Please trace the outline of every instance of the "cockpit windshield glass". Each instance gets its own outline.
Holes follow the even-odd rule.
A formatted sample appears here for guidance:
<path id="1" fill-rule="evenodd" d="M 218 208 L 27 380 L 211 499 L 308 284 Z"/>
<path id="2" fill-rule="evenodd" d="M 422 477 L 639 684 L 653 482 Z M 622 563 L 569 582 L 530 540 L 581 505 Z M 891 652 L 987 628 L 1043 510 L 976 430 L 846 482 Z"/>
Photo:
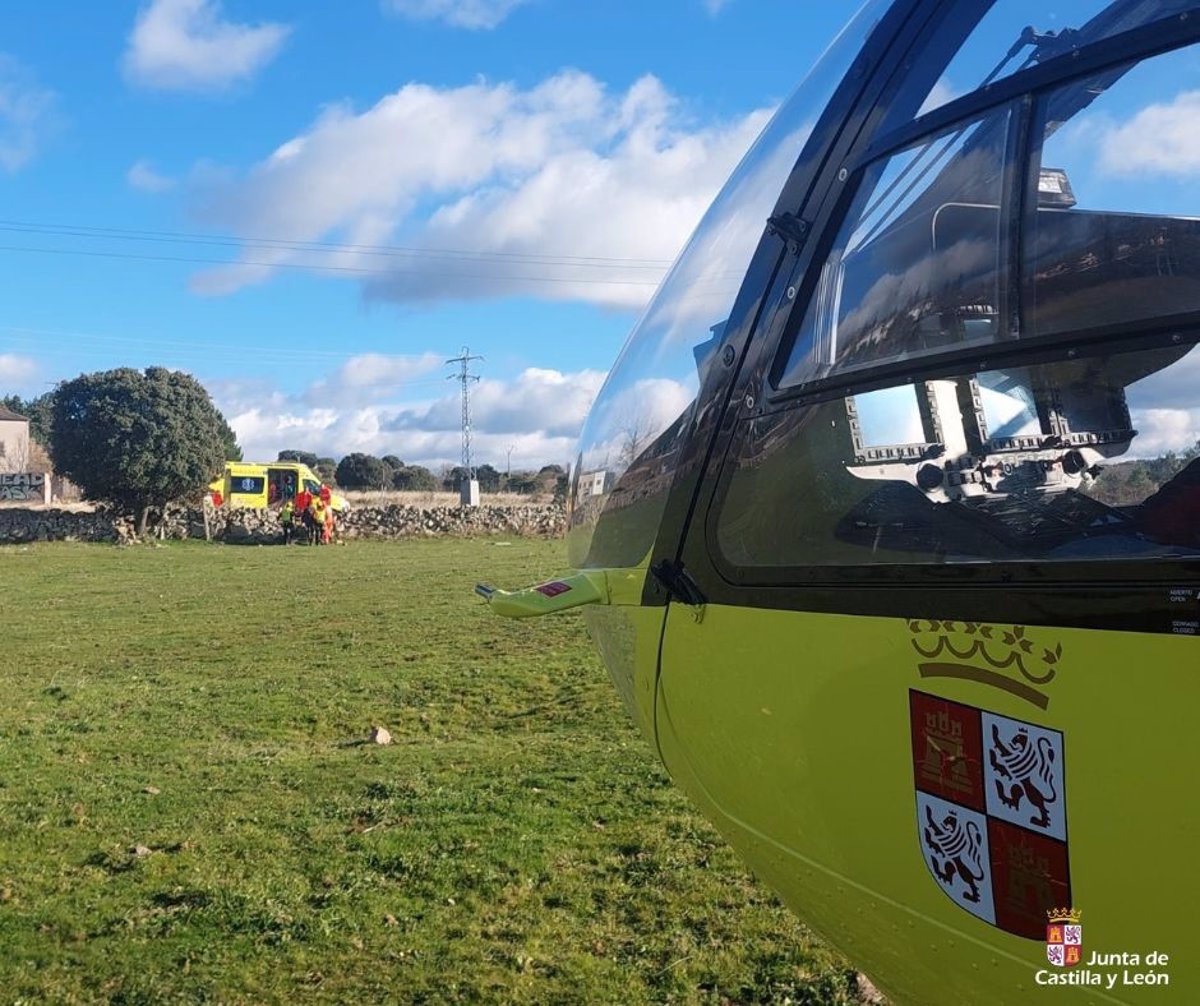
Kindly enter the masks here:
<path id="1" fill-rule="evenodd" d="M 915 380 L 744 421 L 738 450 L 722 476 L 717 532 L 718 554 L 737 568 L 1081 561 L 1200 557 L 1200 350 L 1194 333 L 1187 341 L 1160 336 L 1136 350 L 1114 353 L 1097 347 L 1085 356 L 1065 349 L 1058 358 L 1004 369 L 974 369 L 935 379 Z"/>
<path id="2" fill-rule="evenodd" d="M 848 24 L 788 101 L 781 107 L 718 196 L 631 335 L 592 408 L 582 434 L 574 479 L 569 555 L 574 566 L 633 566 L 649 553 L 704 373 L 721 341 L 724 327 L 765 223 L 820 114 L 890 1 L 870 0 Z"/>
<path id="3" fill-rule="evenodd" d="M 1196 0 L 1119 0 L 1111 3 L 1098 0 L 1002 0 L 993 4 L 963 44 L 959 48 L 918 109 L 919 115 L 929 112 L 984 85 L 1073 49 L 1182 12 L 1196 11 Z"/>

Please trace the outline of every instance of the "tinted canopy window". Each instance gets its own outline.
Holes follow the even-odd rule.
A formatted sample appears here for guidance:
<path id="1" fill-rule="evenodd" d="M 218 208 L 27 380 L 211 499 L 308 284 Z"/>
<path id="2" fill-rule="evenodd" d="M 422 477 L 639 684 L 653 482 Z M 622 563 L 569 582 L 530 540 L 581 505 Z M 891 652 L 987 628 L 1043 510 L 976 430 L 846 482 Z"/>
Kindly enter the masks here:
<path id="1" fill-rule="evenodd" d="M 1005 0 L 980 6 L 989 8 L 965 41 L 959 46 L 919 108 L 920 113 L 931 111 L 992 81 L 999 80 L 1061 54 L 1151 22 L 1196 9 L 1195 0 L 1118 0 L 1112 4 L 1099 0 Z M 931 59 L 947 45 L 945 39 L 958 30 L 952 18 L 929 47 Z"/>
<path id="2" fill-rule="evenodd" d="M 866 169 L 852 207 L 822 267 L 819 281 L 778 383 L 787 386 L 997 338 L 1000 331 L 1000 220 L 1009 113 L 1003 110 L 938 135 Z"/>
<path id="3" fill-rule="evenodd" d="M 1026 284 L 1026 326 L 1035 335 L 1135 323 L 1200 310 L 1200 57 L 1193 47 L 1060 86 L 1040 100 L 1037 126 L 1041 157 L 1032 164 L 1023 267 Z"/>

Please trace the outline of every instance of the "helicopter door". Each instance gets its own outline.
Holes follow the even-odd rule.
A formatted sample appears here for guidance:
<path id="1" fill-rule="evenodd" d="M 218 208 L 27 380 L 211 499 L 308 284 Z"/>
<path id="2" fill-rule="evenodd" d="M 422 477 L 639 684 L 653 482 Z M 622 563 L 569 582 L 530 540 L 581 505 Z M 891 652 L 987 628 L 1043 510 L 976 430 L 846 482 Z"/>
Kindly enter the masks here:
<path id="1" fill-rule="evenodd" d="M 1030 90 L 1002 102 L 985 97 L 928 136 L 876 143 L 856 166 L 802 285 L 795 318 L 749 370 L 747 394 L 734 396 L 679 554 L 697 596 L 669 606 L 656 693 L 657 740 L 665 763 L 761 875 L 848 953 L 894 944 L 896 966 L 932 988 L 945 940 L 1035 963 L 1049 907 L 1070 905 L 1081 889 L 1112 945 L 1124 945 L 1162 915 L 1151 892 L 1172 887 L 1172 850 L 1190 848 L 1198 814 L 1183 808 L 1154 822 L 1156 856 L 1147 857 L 1140 806 L 1152 767 L 1179 763 L 1194 729 L 1189 709 L 1200 627 L 1200 164 L 1171 139 L 1187 120 L 1197 49 L 1193 46 L 1087 75 L 1030 70 Z M 945 1002 L 983 1001 L 976 986 L 947 991 Z M 916 938 L 939 951 L 919 961 L 905 951 Z"/>

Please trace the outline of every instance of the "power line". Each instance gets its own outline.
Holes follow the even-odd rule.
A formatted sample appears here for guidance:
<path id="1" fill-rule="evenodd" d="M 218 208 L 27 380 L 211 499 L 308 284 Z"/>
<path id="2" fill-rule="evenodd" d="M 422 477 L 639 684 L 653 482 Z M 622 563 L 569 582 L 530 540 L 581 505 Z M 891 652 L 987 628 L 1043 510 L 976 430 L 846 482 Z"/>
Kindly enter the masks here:
<path id="1" fill-rule="evenodd" d="M 463 258 L 473 260 L 518 261 L 527 264 L 576 265 L 584 267 L 653 269 L 661 271 L 673 264 L 668 260 L 596 256 L 544 255 L 533 253 L 340 242 L 216 234 L 211 235 L 183 232 L 101 227 L 92 225 L 54 224 L 0 219 L 0 231 L 49 235 L 184 244 L 195 244 L 242 248 L 249 247 L 298 251 L 318 251 L 349 252 L 378 256 Z"/>
<path id="2" fill-rule="evenodd" d="M 145 339 L 92 333 L 10 327 L 0 327 L 0 334 L 6 335 L 5 344 L 9 346 L 33 344 L 39 356 L 77 358 L 85 350 L 68 348 L 58 344 L 46 345 L 44 340 L 78 340 L 76 342 L 126 345 L 169 350 L 172 357 L 180 356 L 199 357 L 211 360 L 214 354 L 226 353 L 241 356 L 254 356 L 257 363 L 287 363 L 305 359 L 321 362 L 325 360 L 345 360 L 349 357 L 369 355 L 392 356 L 393 354 L 371 349 L 364 349 L 358 352 L 341 352 L 249 345 L 175 340 Z M 418 380 L 405 380 L 401 382 L 404 388 L 423 386 L 442 386 L 442 378 L 422 378 Z"/>
<path id="3" fill-rule="evenodd" d="M 142 339 L 93 333 L 6 327 L 0 329 L 12 339 L 24 342 L 35 342 L 38 338 L 70 339 L 96 343 L 107 343 L 210 352 L 235 352 L 239 354 L 250 354 L 261 353 L 280 358 L 317 358 L 344 359 L 348 354 L 344 352 L 314 350 L 304 348 L 286 349 L 286 356 L 280 356 L 284 352 L 278 347 L 247 345 L 240 342 L 235 344 L 157 339 Z M 38 347 L 45 353 L 53 347 Z M 364 350 L 360 355 L 378 351 Z"/>
<path id="4" fill-rule="evenodd" d="M 259 267 L 273 269 L 291 269 L 315 272 L 327 272 L 373 276 L 382 278 L 397 274 L 429 275 L 427 270 L 415 269 L 374 269 L 326 264 L 309 264 L 290 262 L 270 262 L 179 256 L 154 255 L 91 250 L 7 245 L 0 245 L 0 251 L 93 257 L 124 260 Z M 610 279 L 456 272 L 441 274 L 447 278 L 496 280 L 545 283 L 658 287 L 658 280 Z"/>

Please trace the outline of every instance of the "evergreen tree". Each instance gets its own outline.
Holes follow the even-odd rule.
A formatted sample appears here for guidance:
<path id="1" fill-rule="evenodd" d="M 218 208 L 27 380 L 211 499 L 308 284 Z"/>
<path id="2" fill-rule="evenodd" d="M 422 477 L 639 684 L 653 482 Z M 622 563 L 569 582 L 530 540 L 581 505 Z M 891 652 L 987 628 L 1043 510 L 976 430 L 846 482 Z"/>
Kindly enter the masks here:
<path id="1" fill-rule="evenodd" d="M 403 491 L 434 491 L 437 487 L 437 480 L 433 473 L 426 468 L 418 465 L 405 466 L 392 472 L 392 488 Z"/>
<path id="2" fill-rule="evenodd" d="M 277 461 L 288 461 L 304 464 L 315 471 L 319 462 L 317 455 L 309 452 L 288 449 L 279 452 L 277 456 Z"/>
<path id="3" fill-rule="evenodd" d="M 80 487 L 87 498 L 112 503 L 140 515 L 139 530 L 144 534 L 151 510 L 163 511 L 167 504 L 203 487 L 223 470 L 230 430 L 205 389 L 190 375 L 154 366 L 142 372 L 128 368 L 82 375 L 59 385 L 54 395 L 50 450 L 55 469 Z"/>
<path id="4" fill-rule="evenodd" d="M 371 455 L 356 452 L 344 456 L 337 466 L 336 477 L 338 485 L 350 489 L 366 490 L 379 489 L 391 486 L 391 468 L 380 459 Z"/>

